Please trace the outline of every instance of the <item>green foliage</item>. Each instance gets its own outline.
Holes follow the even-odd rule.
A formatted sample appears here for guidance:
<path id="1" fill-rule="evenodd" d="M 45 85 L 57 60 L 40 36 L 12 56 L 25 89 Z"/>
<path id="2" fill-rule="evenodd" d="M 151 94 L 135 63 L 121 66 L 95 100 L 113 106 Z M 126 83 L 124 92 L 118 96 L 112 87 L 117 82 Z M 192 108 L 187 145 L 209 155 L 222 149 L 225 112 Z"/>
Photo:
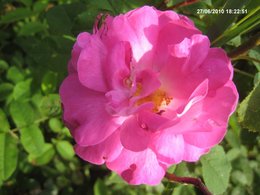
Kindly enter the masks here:
<path id="1" fill-rule="evenodd" d="M 18 154 L 17 143 L 17 139 L 11 136 L 10 134 L 6 133 L 0 133 L 0 181 L 2 181 L 6 180 L 12 175 L 16 168 L 17 164 Z"/>
<path id="2" fill-rule="evenodd" d="M 226 191 L 229 182 L 229 178 L 231 170 L 231 164 L 228 160 L 225 154 L 224 149 L 220 146 L 215 146 L 217 147 L 213 148 L 209 154 L 201 158 L 202 168 L 202 172 L 203 178 L 207 186 L 212 193 L 216 194 L 220 194 Z"/>
<path id="3" fill-rule="evenodd" d="M 74 156 L 74 152 L 73 147 L 68 141 L 60 140 L 62 141 L 57 141 L 56 145 L 58 153 L 60 154 L 62 158 L 66 160 L 71 160 Z"/>
<path id="4" fill-rule="evenodd" d="M 8 132 L 8 131 L 10 128 L 10 126 L 6 116 L 2 109 L 0 109 L 0 125 L 1 123 L 0 129 L 0 133 L 4 133 Z"/>
<path id="5" fill-rule="evenodd" d="M 246 97 L 240 105 L 239 110 L 238 108 L 239 119 L 243 126 L 253 131 L 260 131 L 260 84 L 258 81 L 258 83 L 248 96 Z"/>
<path id="6" fill-rule="evenodd" d="M 81 0 L 46 0 L 42 1 L 22 0 L 12 1 L 8 0 L 0 2 L 0 119 L 0 194 L 79 194 L 112 195 L 116 194 L 129 195 L 141 194 L 152 195 L 180 195 L 185 194 L 190 195 L 201 194 L 194 186 L 167 182 L 166 178 L 159 186 L 131 186 L 127 184 L 117 175 L 100 166 L 93 166 L 79 159 L 75 154 L 73 148 L 73 141 L 69 131 L 64 125 L 61 118 L 61 102 L 58 94 L 59 86 L 67 74 L 67 63 L 71 54 L 71 49 L 78 33 L 85 31 L 91 32 L 96 16 L 100 13 L 106 13 L 116 15 L 144 5 L 151 5 L 161 9 L 172 9 L 191 18 L 199 29 L 211 38 L 213 46 L 223 47 L 228 53 L 243 49 L 242 53 L 238 53 L 231 59 L 235 70 L 234 79 L 240 95 L 240 104 L 237 111 L 231 116 L 227 134 L 221 145 L 214 148 L 197 163 L 182 163 L 173 166 L 168 170 L 179 176 L 201 177 L 213 194 L 233 195 L 237 194 L 247 195 L 260 194 L 260 137 L 259 132 L 260 110 L 259 84 L 260 76 L 260 61 L 259 39 L 256 35 L 259 29 L 260 15 L 259 2 L 252 0 L 220 0 L 216 1 L 210 0 L 201 1 L 185 6 L 175 6 L 184 0 L 169 0 L 166 5 L 163 0 L 99 0 L 95 1 Z M 246 9 L 248 14 L 198 14 L 197 9 L 223 9 Z M 241 47 L 244 43 L 250 43 L 245 46 Z"/>

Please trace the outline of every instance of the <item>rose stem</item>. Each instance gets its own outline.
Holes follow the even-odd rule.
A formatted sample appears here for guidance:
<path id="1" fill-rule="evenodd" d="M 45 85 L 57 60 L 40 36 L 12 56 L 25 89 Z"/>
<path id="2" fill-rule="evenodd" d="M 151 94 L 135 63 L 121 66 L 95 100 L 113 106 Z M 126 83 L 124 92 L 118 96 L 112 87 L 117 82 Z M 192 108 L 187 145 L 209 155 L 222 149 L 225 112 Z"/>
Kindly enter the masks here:
<path id="1" fill-rule="evenodd" d="M 182 183 L 191 184 L 198 188 L 202 192 L 203 192 L 204 195 L 212 195 L 212 194 L 203 183 L 201 180 L 202 179 L 197 178 L 187 177 L 179 177 L 173 174 L 166 172 L 165 177 L 166 178 L 171 181 L 173 182 Z"/>

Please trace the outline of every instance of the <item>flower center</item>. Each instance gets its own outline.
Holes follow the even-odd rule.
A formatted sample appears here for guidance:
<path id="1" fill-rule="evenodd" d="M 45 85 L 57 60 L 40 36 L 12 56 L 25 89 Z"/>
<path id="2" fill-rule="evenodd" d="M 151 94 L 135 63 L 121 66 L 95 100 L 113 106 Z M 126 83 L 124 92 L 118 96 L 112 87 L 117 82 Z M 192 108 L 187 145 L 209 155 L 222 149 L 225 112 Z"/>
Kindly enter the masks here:
<path id="1" fill-rule="evenodd" d="M 158 113 L 163 112 L 164 110 L 171 101 L 172 99 L 171 97 L 167 96 L 166 92 L 160 89 L 158 89 L 151 94 L 138 100 L 137 99 L 136 105 L 140 105 L 146 102 L 153 102 L 154 106 L 152 111 Z M 139 83 L 137 83 L 137 88 L 135 93 L 134 96 L 139 96 L 142 90 L 142 85 Z"/>

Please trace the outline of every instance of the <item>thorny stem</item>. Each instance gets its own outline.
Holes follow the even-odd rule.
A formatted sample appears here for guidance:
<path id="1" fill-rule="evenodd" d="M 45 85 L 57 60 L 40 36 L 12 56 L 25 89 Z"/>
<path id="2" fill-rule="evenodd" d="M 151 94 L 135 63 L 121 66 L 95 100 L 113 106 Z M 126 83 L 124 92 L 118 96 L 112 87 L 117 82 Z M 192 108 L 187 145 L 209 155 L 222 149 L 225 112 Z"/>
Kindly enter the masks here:
<path id="1" fill-rule="evenodd" d="M 198 188 L 204 195 L 212 195 L 212 194 L 203 183 L 199 178 L 185 177 L 179 177 L 173 174 L 166 172 L 165 177 L 166 178 L 170 181 L 174 182 L 187 184 L 191 184 Z"/>

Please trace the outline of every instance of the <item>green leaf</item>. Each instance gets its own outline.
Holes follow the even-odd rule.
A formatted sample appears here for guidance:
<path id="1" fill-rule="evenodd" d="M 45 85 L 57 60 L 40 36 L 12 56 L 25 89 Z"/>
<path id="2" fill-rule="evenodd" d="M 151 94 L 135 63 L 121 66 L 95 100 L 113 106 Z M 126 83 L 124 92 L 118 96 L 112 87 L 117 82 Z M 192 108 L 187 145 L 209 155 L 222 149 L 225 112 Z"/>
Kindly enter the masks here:
<path id="1" fill-rule="evenodd" d="M 226 43 L 230 40 L 239 35 L 245 34 L 246 33 L 252 30 L 258 26 L 259 26 L 260 22 L 260 7 L 257 8 L 249 12 L 247 15 L 234 25 L 223 33 L 218 36 L 217 38 L 212 41 L 212 45 L 217 46 L 221 46 Z"/>
<path id="2" fill-rule="evenodd" d="M 97 179 L 96 183 L 95 181 L 94 190 L 94 195 L 107 195 L 108 190 L 105 184 L 101 179 Z"/>
<path id="3" fill-rule="evenodd" d="M 259 60 L 260 58 L 260 48 L 258 47 L 259 48 L 256 47 L 255 49 L 251 49 L 248 54 L 250 57 L 254 58 Z M 260 63 L 252 60 L 251 62 L 255 65 L 258 71 L 259 74 L 260 70 Z"/>
<path id="4" fill-rule="evenodd" d="M 48 2 L 38 1 L 34 3 L 33 6 L 33 11 L 36 12 L 40 13 L 41 12 L 45 10 L 48 5 Z"/>
<path id="5" fill-rule="evenodd" d="M 184 162 L 177 164 L 176 168 L 174 172 L 174 174 L 176 174 L 178 176 L 190 176 L 190 173 L 186 163 Z"/>
<path id="6" fill-rule="evenodd" d="M 62 124 L 60 120 L 57 118 L 51 118 L 49 121 L 49 126 L 52 131 L 56 133 L 57 133 L 61 132 L 62 128 Z"/>
<path id="7" fill-rule="evenodd" d="M 24 80 L 24 75 L 22 73 L 17 67 L 13 66 L 9 68 L 7 74 L 7 79 L 15 83 L 17 83 Z"/>
<path id="8" fill-rule="evenodd" d="M 34 122 L 35 118 L 35 114 L 34 110 L 31 105 L 27 102 L 22 102 L 22 103 L 17 101 L 13 101 L 10 106 L 10 113 L 14 121 L 17 126 L 18 127 L 22 127 L 30 125 Z"/>
<path id="9" fill-rule="evenodd" d="M 7 132 L 9 131 L 10 127 L 9 123 L 5 114 L 3 110 L 0 108 L 0 133 Z"/>
<path id="10" fill-rule="evenodd" d="M 260 81 L 260 72 L 259 72 L 255 74 L 254 81 L 254 85 L 256 86 Z"/>
<path id="11" fill-rule="evenodd" d="M 17 164 L 18 155 L 17 140 L 9 134 L 7 133 L 0 133 L 0 180 L 5 180 L 9 178 L 12 175 L 16 168 Z"/>
<path id="12" fill-rule="evenodd" d="M 0 84 L 0 101 L 1 101 L 5 100 L 8 96 L 12 94 L 13 89 L 13 85 L 9 83 L 4 83 Z"/>
<path id="13" fill-rule="evenodd" d="M 31 93 L 31 90 L 30 90 L 32 79 L 27 79 L 26 81 L 22 81 L 16 84 L 13 91 L 13 96 L 15 100 L 21 100 L 29 98 Z"/>
<path id="14" fill-rule="evenodd" d="M 57 85 L 57 73 L 56 73 L 49 71 L 44 75 L 41 85 L 41 88 L 44 93 L 47 94 L 55 92 Z"/>
<path id="15" fill-rule="evenodd" d="M 15 8 L 17 9 L 8 12 L 4 15 L 1 18 L 0 23 L 9 23 L 14 22 L 19 20 L 24 19 L 30 16 L 32 16 L 33 12 L 30 9 L 26 8 Z"/>
<path id="16" fill-rule="evenodd" d="M 232 171 L 231 177 L 232 181 L 237 184 L 239 184 L 246 185 L 247 183 L 247 179 L 243 172 L 236 170 L 233 172 Z"/>
<path id="17" fill-rule="evenodd" d="M 7 70 L 9 66 L 7 62 L 3 60 L 0 60 L 0 72 L 3 70 Z"/>
<path id="18" fill-rule="evenodd" d="M 47 26 L 44 24 L 40 22 L 36 21 L 34 22 L 25 23 L 19 30 L 18 35 L 22 36 L 26 36 L 33 35 L 36 33 L 43 31 L 47 29 Z"/>
<path id="19" fill-rule="evenodd" d="M 20 129 L 21 137 L 21 142 L 25 150 L 30 154 L 36 156 L 42 153 L 43 152 L 44 144 L 44 137 L 42 132 L 40 128 L 36 125 L 30 125 L 32 126 L 25 127 Z"/>
<path id="20" fill-rule="evenodd" d="M 239 122 L 245 127 L 252 131 L 260 131 L 260 88 L 260 82 L 259 82 L 246 98 L 245 98 L 239 106 L 238 110 Z"/>
<path id="21" fill-rule="evenodd" d="M 109 1 L 107 0 L 97 0 L 95 1 L 91 1 L 90 6 L 93 6 L 93 8 L 96 8 L 100 10 L 104 10 L 111 11 L 113 12 L 114 10 Z"/>
<path id="22" fill-rule="evenodd" d="M 209 154 L 206 155 L 201 158 L 202 168 L 202 174 L 206 185 L 213 194 L 219 194 L 223 193 L 227 189 L 229 181 L 230 173 L 231 169 L 231 165 L 227 158 L 223 149 L 222 146 L 216 146 L 211 150 Z"/>
<path id="23" fill-rule="evenodd" d="M 50 28 L 50 30 L 53 34 L 60 35 L 67 34 L 71 34 L 72 22 L 69 17 L 64 7 L 65 6 L 55 6 L 54 8 L 50 9 L 47 13 L 46 18 Z"/>
<path id="24" fill-rule="evenodd" d="M 197 193 L 195 191 L 193 186 L 191 185 L 176 185 L 178 186 L 174 187 L 173 192 L 171 195 L 196 195 Z"/>
<path id="25" fill-rule="evenodd" d="M 32 0 L 20 0 L 23 4 L 29 7 L 32 3 Z"/>
<path id="26" fill-rule="evenodd" d="M 46 96 L 41 100 L 40 107 L 42 113 L 48 116 L 54 116 L 60 114 L 61 110 L 61 107 L 60 98 L 58 94 L 50 94 Z"/>
<path id="27" fill-rule="evenodd" d="M 63 158 L 66 160 L 71 160 L 74 156 L 75 153 L 74 152 L 73 146 L 67 141 L 61 140 L 63 141 L 57 141 L 56 146 L 58 152 L 61 156 Z"/>
<path id="28" fill-rule="evenodd" d="M 55 154 L 55 152 L 54 148 L 52 144 L 47 143 L 47 144 L 44 145 L 42 153 L 39 154 L 35 156 L 35 155 L 30 154 L 28 158 L 28 159 L 32 164 L 40 166 L 48 164 L 53 158 Z"/>
<path id="29" fill-rule="evenodd" d="M 220 35 L 233 23 L 237 16 L 236 14 L 229 14 L 226 13 L 222 14 L 214 15 L 214 22 L 210 25 L 208 29 L 208 33 L 207 33 L 210 38 L 210 40 L 213 40 Z M 251 0 L 239 0 L 241 1 L 233 0 L 228 0 L 225 4 L 223 8 L 224 11 L 231 9 L 239 9 L 241 8 L 249 2 Z M 224 21 L 226 22 L 223 22 Z"/>

